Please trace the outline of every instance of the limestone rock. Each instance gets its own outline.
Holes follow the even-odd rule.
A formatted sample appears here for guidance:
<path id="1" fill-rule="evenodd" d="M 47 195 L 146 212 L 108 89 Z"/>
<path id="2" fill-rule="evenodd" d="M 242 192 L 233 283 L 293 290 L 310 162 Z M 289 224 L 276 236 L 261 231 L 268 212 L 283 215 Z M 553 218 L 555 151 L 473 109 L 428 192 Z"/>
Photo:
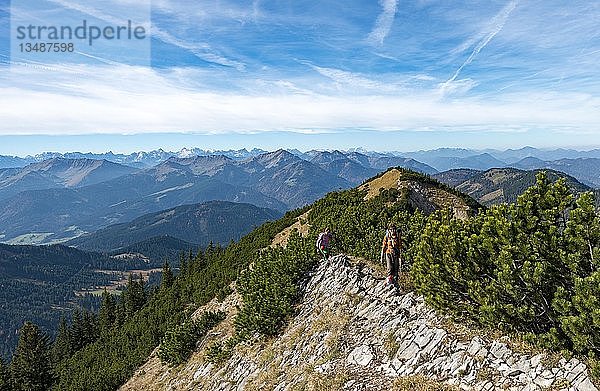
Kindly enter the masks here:
<path id="1" fill-rule="evenodd" d="M 515 352 L 505 343 L 478 336 L 468 338 L 447 327 L 448 322 L 425 305 L 423 298 L 413 293 L 399 293 L 385 285 L 366 265 L 355 262 L 344 256 L 337 256 L 320 265 L 307 280 L 297 314 L 280 336 L 270 340 L 260 340 L 238 345 L 230 359 L 220 364 L 211 364 L 205 360 L 204 350 L 213 340 L 221 341 L 233 333 L 232 322 L 241 299 L 235 292 L 223 302 L 212 301 L 207 308 L 229 312 L 227 319 L 199 344 L 199 348 L 188 363 L 179 368 L 167 368 L 153 355 L 121 390 L 251 390 L 264 389 L 285 391 L 295 389 L 333 390 L 389 390 L 401 377 L 417 375 L 454 386 L 462 390 L 539 390 L 567 385 L 569 389 L 587 391 L 598 390 L 589 378 L 586 366 L 577 359 L 561 360 L 553 367 L 546 366 L 543 353 L 533 356 Z"/>

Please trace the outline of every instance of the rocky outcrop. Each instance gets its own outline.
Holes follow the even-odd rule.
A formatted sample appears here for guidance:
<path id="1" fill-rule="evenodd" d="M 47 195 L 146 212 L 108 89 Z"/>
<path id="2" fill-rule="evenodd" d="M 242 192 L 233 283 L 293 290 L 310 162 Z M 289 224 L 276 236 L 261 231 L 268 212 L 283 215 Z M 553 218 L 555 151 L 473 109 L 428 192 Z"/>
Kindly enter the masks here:
<path id="1" fill-rule="evenodd" d="M 153 356 L 122 389 L 126 390 L 141 389 L 174 390 L 192 389 L 205 390 L 293 390 L 297 389 L 330 390 L 374 390 L 407 389 L 404 381 L 407 377 L 419 382 L 427 379 L 465 390 L 596 390 L 589 377 L 585 365 L 575 358 L 568 360 L 552 354 L 516 352 L 509 342 L 473 335 L 428 308 L 421 297 L 413 293 L 403 293 L 387 287 L 370 267 L 343 256 L 337 256 L 319 266 L 307 281 L 304 298 L 298 308 L 298 314 L 280 336 L 271 340 L 259 340 L 238 346 L 230 360 L 216 365 L 205 361 L 203 349 L 212 340 L 222 340 L 232 332 L 231 316 L 208 336 L 188 363 L 177 368 L 166 368 Z M 234 311 L 237 300 L 235 293 L 223 303 L 212 302 L 210 307 Z"/>

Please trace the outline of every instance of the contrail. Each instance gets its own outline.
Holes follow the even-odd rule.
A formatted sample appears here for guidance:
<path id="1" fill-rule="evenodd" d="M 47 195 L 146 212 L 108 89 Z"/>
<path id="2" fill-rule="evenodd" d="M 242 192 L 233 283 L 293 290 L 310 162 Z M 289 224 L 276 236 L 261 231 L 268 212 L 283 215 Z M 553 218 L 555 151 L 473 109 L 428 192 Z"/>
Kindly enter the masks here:
<path id="1" fill-rule="evenodd" d="M 456 71 L 450 79 L 443 83 L 442 88 L 444 88 L 449 84 L 455 81 L 463 69 L 473 61 L 474 59 L 487 44 L 501 31 L 509 17 L 518 4 L 518 0 L 512 0 L 493 18 L 490 24 L 491 28 L 484 38 L 479 42 L 465 61 Z"/>

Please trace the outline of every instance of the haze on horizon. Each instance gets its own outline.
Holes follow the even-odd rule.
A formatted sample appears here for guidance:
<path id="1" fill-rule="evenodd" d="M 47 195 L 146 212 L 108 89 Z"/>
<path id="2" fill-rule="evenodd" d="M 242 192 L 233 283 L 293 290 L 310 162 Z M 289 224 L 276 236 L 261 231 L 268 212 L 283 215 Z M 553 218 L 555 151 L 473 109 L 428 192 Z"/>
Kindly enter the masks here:
<path id="1" fill-rule="evenodd" d="M 375 153 L 388 154 L 398 156 L 417 153 L 444 153 L 448 156 L 461 155 L 461 152 L 467 151 L 473 154 L 518 151 L 525 152 L 529 149 L 532 154 L 548 152 L 555 152 L 560 155 L 561 151 L 572 152 L 568 155 L 576 155 L 587 156 L 586 153 L 600 153 L 600 148 L 587 147 L 581 148 L 562 147 L 546 148 L 537 148 L 529 145 L 513 148 L 496 148 L 492 147 L 480 148 L 451 147 L 443 146 L 435 148 L 405 149 L 370 149 L 362 147 L 352 147 L 346 148 L 334 147 L 328 148 L 322 146 L 318 148 L 307 147 L 303 148 L 275 146 L 270 148 L 264 148 L 260 146 L 247 146 L 214 148 L 189 144 L 170 148 L 162 146 L 151 148 L 128 149 L 108 148 L 102 149 L 98 144 L 93 147 L 81 145 L 81 148 L 77 149 L 56 145 L 47 149 L 37 149 L 24 147 L 21 153 L 0 152 L 0 157 L 7 157 L 47 159 L 56 154 L 63 156 L 70 154 L 92 155 L 97 156 L 112 154 L 119 156 L 124 156 L 142 153 L 164 153 L 182 157 L 193 156 L 204 153 L 211 154 L 240 152 L 244 151 L 248 155 L 274 152 L 278 150 L 295 151 L 302 153 L 313 151 L 325 151 L 332 152 L 336 151 L 347 152 L 356 152 L 370 154 Z M 40 144 L 40 148 L 49 144 Z M 0 151 L 4 150 L 0 146 Z"/>

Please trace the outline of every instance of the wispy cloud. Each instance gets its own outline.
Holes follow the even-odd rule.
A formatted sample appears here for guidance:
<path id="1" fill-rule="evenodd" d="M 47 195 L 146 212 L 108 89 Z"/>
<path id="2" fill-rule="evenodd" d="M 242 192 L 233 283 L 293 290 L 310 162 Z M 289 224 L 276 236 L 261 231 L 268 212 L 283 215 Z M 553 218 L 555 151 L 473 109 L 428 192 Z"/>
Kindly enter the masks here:
<path id="1" fill-rule="evenodd" d="M 78 70 L 77 83 L 73 82 L 72 71 L 52 76 L 55 84 L 45 88 L 10 85 L 0 88 L 0 134 L 81 134 L 93 132 L 117 133 L 192 132 L 207 134 L 225 134 L 231 132 L 248 132 L 281 131 L 300 132 L 310 129 L 333 130 L 343 128 L 390 130 L 408 130 L 425 127 L 452 130 L 475 126 L 483 130 L 490 129 L 524 127 L 531 125 L 552 127 L 565 126 L 582 129 L 593 127 L 600 122 L 599 99 L 588 96 L 552 96 L 541 94 L 535 97 L 536 107 L 530 105 L 531 94 L 515 96 L 505 101 L 466 99 L 455 102 L 438 101 L 428 94 L 364 95 L 336 96 L 332 95 L 258 91 L 252 94 L 193 90 L 187 88 L 188 82 L 176 71 L 160 72 L 138 67 L 109 65 L 100 67 L 83 66 Z M 48 82 L 48 72 L 20 67 L 14 75 L 27 80 L 33 86 Z M 307 90 L 311 82 L 298 80 L 293 83 L 293 87 Z"/>
<path id="2" fill-rule="evenodd" d="M 480 34 L 484 36 L 478 41 L 471 39 L 467 41 L 467 46 L 463 46 L 460 50 L 464 50 L 476 43 L 475 46 L 467 58 L 447 81 L 441 84 L 440 89 L 443 94 L 460 89 L 460 86 L 453 85 L 464 68 L 470 64 L 471 64 L 474 59 L 503 28 L 507 20 L 518 4 L 518 0 L 511 0 L 490 22 L 487 29 Z M 461 83 L 464 88 L 464 84 L 473 85 L 472 81 L 466 83 L 463 80 Z"/>
<path id="3" fill-rule="evenodd" d="M 245 64 L 241 62 L 229 59 L 219 54 L 208 44 L 191 42 L 177 38 L 165 30 L 153 26 L 151 30 L 152 36 L 159 39 L 164 42 L 186 50 L 190 52 L 203 61 L 223 66 L 235 68 L 240 71 L 245 70 Z"/>
<path id="4" fill-rule="evenodd" d="M 378 45 L 382 45 L 385 39 L 390 32 L 394 21 L 396 12 L 397 10 L 398 0 L 380 0 L 380 4 L 383 8 L 382 13 L 378 17 L 372 30 L 368 36 L 368 40 L 371 44 Z"/>
<path id="5" fill-rule="evenodd" d="M 207 43 L 186 40 L 178 38 L 169 32 L 148 23 L 145 27 L 150 31 L 153 37 L 160 40 L 165 43 L 176 46 L 180 48 L 188 51 L 200 59 L 206 62 L 242 70 L 246 67 L 244 63 L 227 58 L 216 51 Z M 48 0 L 64 8 L 76 11 L 116 25 L 127 25 L 127 20 L 115 16 L 93 7 L 82 5 L 82 4 L 66 0 Z"/>
<path id="6" fill-rule="evenodd" d="M 338 87 L 346 88 L 351 87 L 349 88 L 375 91 L 380 93 L 389 92 L 394 90 L 398 90 L 397 86 L 380 82 L 366 77 L 359 74 L 338 69 L 333 68 L 321 67 L 310 64 L 308 64 L 313 70 L 335 82 Z"/>

